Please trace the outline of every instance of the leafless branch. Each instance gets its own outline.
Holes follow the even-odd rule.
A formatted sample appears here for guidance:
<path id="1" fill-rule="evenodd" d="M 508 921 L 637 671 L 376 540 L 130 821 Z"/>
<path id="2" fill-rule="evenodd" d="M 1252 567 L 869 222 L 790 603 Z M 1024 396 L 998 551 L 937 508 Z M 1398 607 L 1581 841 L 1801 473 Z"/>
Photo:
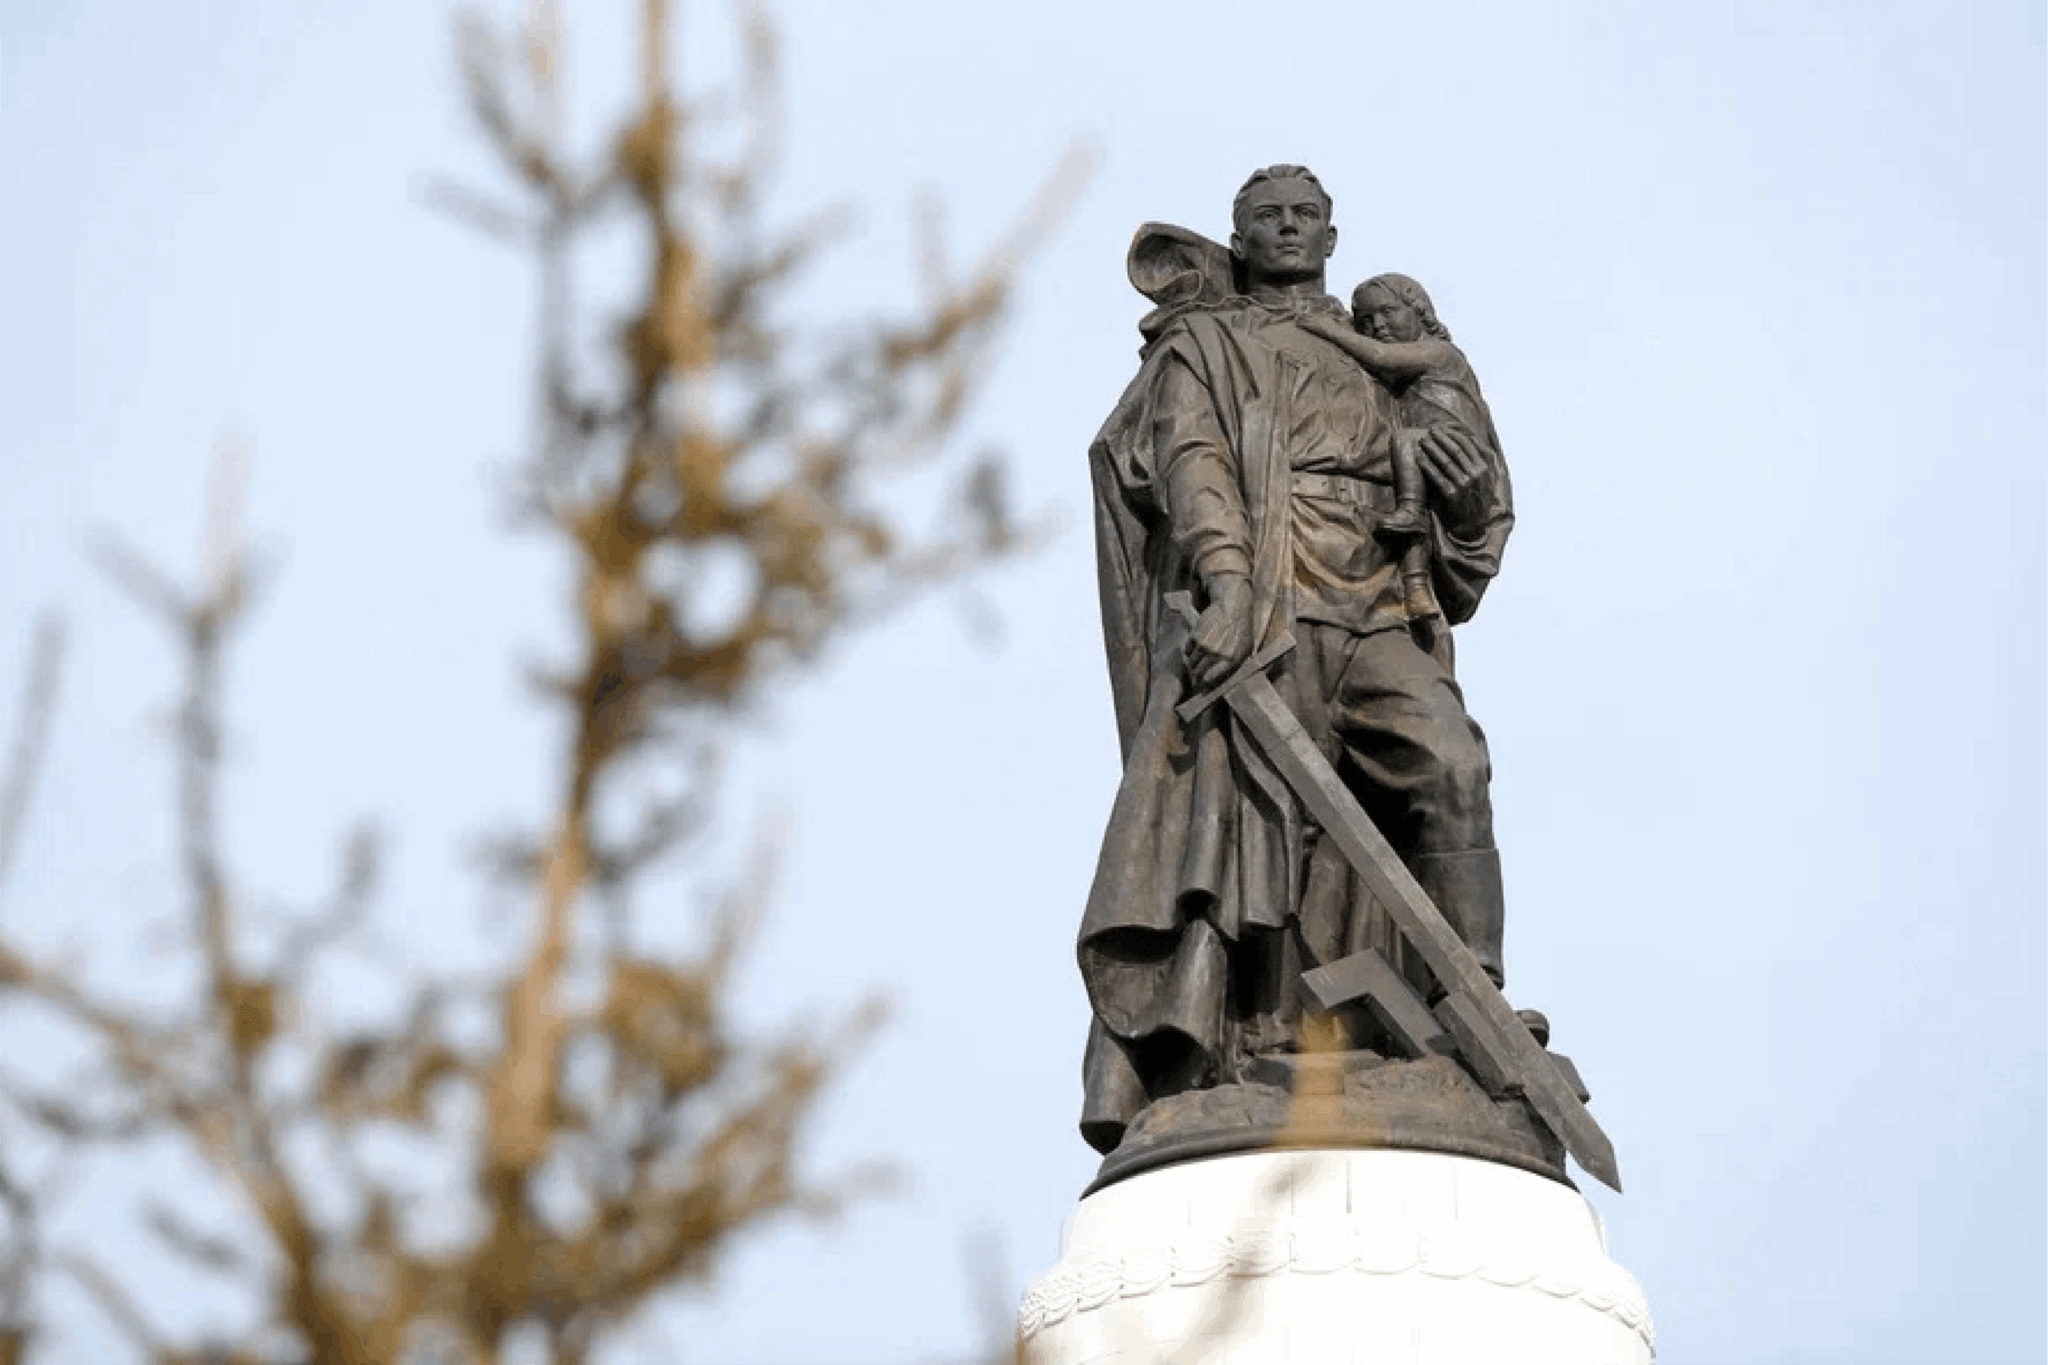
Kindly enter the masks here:
<path id="1" fill-rule="evenodd" d="M 26 819 L 30 798 L 53 722 L 64 646 L 63 630 L 55 617 L 46 615 L 38 621 L 31 644 L 12 738 L 4 768 L 0 768 L 0 888 L 5 885 Z"/>
<path id="2" fill-rule="evenodd" d="M 640 90 L 615 133 L 584 156 L 565 137 L 561 22 L 547 0 L 513 40 L 472 16 L 457 35 L 468 107 L 509 183 L 484 190 L 438 178 L 425 191 L 434 208 L 528 253 L 539 282 L 535 441 L 517 482 L 529 517 L 568 557 L 576 588 L 571 647 L 542 671 L 569 738 L 541 831 L 497 840 L 487 858 L 526 905 L 510 960 L 475 981 L 425 967 L 387 1016 L 333 1038 L 307 1017 L 315 967 L 364 932 L 380 859 L 370 826 L 351 835 L 329 900 L 292 918 L 273 954 L 260 952 L 228 859 L 219 806 L 227 649 L 247 619 L 254 579 L 240 525 L 241 452 L 226 446 L 217 462 L 201 566 L 189 586 L 110 535 L 95 550 L 106 570 L 172 634 L 183 668 L 174 735 L 182 958 L 199 966 L 196 993 L 162 1018 L 124 1008 L 0 933 L 0 989 L 37 1002 L 94 1048 L 86 1075 L 57 1093 L 1 1082 L 16 1110 L 58 1140 L 82 1146 L 174 1137 L 205 1162 L 256 1234 L 227 1239 L 167 1195 L 143 1209 L 145 1223 L 173 1253 L 245 1286 L 263 1308 L 261 1330 L 303 1342 L 309 1365 L 393 1365 L 435 1332 L 491 1362 L 516 1330 L 539 1329 L 559 1362 L 580 1362 L 670 1286 L 706 1274 L 736 1233 L 776 1217 L 827 1217 L 875 1189 L 874 1171 L 811 1177 L 797 1163 L 797 1139 L 827 1084 L 880 1023 L 879 1003 L 772 1038 L 742 1036 L 731 1019 L 732 971 L 767 903 L 777 848 L 765 839 L 714 914 L 701 951 L 677 961 L 636 944 L 629 910 L 657 863 L 688 846 L 713 806 L 722 733 L 737 710 L 826 647 L 909 599 L 1029 543 L 993 455 L 963 456 L 953 444 L 1006 311 L 1017 266 L 1076 173 L 1065 166 L 1013 235 L 956 281 L 931 243 L 931 296 L 922 307 L 834 329 L 789 316 L 789 286 L 843 231 L 844 214 L 826 214 L 778 235 L 759 224 L 763 177 L 782 135 L 775 35 L 757 4 L 740 5 L 741 71 L 733 100 L 685 103 L 669 88 L 669 5 L 642 0 Z M 364 1160 L 369 1132 L 426 1143 L 456 1159 L 476 1223 L 467 1241 L 430 1245 L 411 1224 L 405 1194 Z M 638 233 L 646 272 L 633 304 L 602 333 L 581 313 L 571 249 L 600 224 L 623 221 Z M 0 804 L 0 877 L 14 848 L 55 690 L 56 644 L 39 634 Z M 165 1364 L 198 1357 L 159 1338 L 140 1299 L 89 1258 L 30 1258 L 74 1276 L 144 1353 Z M 938 529 L 921 531 L 891 501 L 892 477 L 937 463 L 957 475 Z M 696 571 L 719 553 L 744 559 L 746 585 L 714 611 Z M 296 1135 L 326 1155 L 315 1176 L 285 1159 Z M 233 1362 L 261 1358 L 261 1337 L 206 1348 Z M 634 784 L 664 762 L 687 776 L 676 791 Z M 615 906 L 615 931 L 596 947 L 592 913 Z M 738 137 L 717 143 L 712 116 L 724 108 Z M 12 1207 L 11 1172 L 0 1166 L 0 1206 Z"/>
<path id="3" fill-rule="evenodd" d="M 162 1338 L 150 1324 L 126 1289 L 94 1260 L 81 1254 L 73 1253 L 59 1258 L 57 1266 L 82 1285 L 101 1306 L 111 1321 L 147 1356 L 153 1359 L 161 1357 L 167 1352 Z"/>

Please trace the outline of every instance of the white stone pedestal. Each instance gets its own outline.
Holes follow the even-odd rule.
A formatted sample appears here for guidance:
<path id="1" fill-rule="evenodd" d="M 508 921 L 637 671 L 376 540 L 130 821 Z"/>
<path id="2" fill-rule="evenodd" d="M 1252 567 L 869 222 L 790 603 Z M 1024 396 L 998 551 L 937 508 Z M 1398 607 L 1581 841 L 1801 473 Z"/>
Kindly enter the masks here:
<path id="1" fill-rule="evenodd" d="M 1608 1258 L 1598 1217 L 1580 1194 L 1555 1180 L 1495 1163 L 1429 1152 L 1397 1150 L 1319 1150 L 1236 1154 L 1183 1163 L 1131 1177 L 1084 1198 L 1067 1227 L 1062 1261 L 1029 1288 L 1020 1311 L 1019 1333 L 1027 1365 L 1515 1365 L 1649 1365 L 1655 1341 L 1647 1305 L 1634 1278 Z"/>

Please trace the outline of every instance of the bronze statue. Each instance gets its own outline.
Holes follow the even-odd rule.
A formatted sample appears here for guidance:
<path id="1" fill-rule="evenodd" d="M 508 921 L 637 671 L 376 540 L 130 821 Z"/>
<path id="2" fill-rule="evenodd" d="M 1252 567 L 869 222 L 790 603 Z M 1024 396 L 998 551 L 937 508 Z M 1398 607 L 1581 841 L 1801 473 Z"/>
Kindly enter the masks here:
<path id="1" fill-rule="evenodd" d="M 1102 611 L 1124 768 L 1080 933 L 1079 960 L 1095 1016 L 1086 1053 L 1083 1136 L 1128 1169 L 1137 1143 L 1165 1159 L 1260 1142 L 1276 1097 L 1301 1089 L 1306 1024 L 1333 1025 L 1345 1079 L 1318 1081 L 1338 1101 L 1386 1110 L 1396 1062 L 1467 1068 L 1478 1085 L 1467 1100 L 1499 1109 L 1484 1140 L 1423 1141 L 1553 1169 L 1578 1120 L 1542 1112 L 1569 1109 L 1541 1049 L 1547 1025 L 1503 1012 L 1502 879 L 1493 839 L 1487 746 L 1454 678 L 1449 628 L 1470 618 L 1498 567 L 1514 515 L 1501 447 L 1470 367 L 1414 281 L 1384 274 L 1359 287 L 1353 319 L 1323 288 L 1337 236 L 1328 195 L 1307 168 L 1280 164 L 1254 173 L 1234 200 L 1229 250 L 1184 229 L 1149 223 L 1131 246 L 1131 280 L 1158 307 L 1142 321 L 1142 364 L 1091 448 Z M 1514 1110 L 1528 1067 L 1539 1071 L 1538 1127 Z M 1604 1135 L 1569 1147 L 1592 1170 Z M 1443 1128 L 1441 1104 L 1405 1127 Z"/>

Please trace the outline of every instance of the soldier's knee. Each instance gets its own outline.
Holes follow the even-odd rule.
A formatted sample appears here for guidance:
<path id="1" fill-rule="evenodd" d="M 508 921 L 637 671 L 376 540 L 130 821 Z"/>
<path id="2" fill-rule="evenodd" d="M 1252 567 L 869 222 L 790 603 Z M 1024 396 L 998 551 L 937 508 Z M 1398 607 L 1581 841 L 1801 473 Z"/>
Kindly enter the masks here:
<path id="1" fill-rule="evenodd" d="M 1443 745 L 1432 757 L 1429 775 L 1419 802 L 1426 822 L 1458 826 L 1457 847 L 1485 847 L 1485 836 L 1490 836 L 1490 794 L 1491 762 L 1484 745 L 1474 738 Z"/>
<path id="2" fill-rule="evenodd" d="M 1463 795 L 1474 795 L 1483 800 L 1490 784 L 1491 772 L 1490 758 L 1485 749 L 1475 742 L 1460 746 L 1447 756 L 1443 762 L 1441 780 L 1445 786 Z"/>

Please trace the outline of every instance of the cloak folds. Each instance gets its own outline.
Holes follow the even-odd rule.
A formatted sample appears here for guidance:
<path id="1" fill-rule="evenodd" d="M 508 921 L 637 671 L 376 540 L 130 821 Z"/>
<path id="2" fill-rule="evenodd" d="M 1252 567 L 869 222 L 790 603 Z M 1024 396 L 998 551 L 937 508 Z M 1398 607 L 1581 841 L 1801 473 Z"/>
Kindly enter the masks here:
<path id="1" fill-rule="evenodd" d="M 1210 393 L 1245 397 L 1215 405 L 1245 501 L 1251 535 L 1254 617 L 1260 644 L 1292 623 L 1283 605 L 1288 565 L 1287 467 L 1269 397 L 1289 391 L 1261 369 L 1284 362 L 1276 353 L 1256 354 L 1210 310 L 1197 308 L 1172 319 L 1160 333 L 1091 449 L 1100 595 L 1114 702 L 1125 765 L 1081 927 L 1078 956 L 1094 1015 L 1084 1065 L 1083 1137 L 1105 1154 L 1117 1145 L 1128 1122 L 1154 1098 L 1212 1083 L 1230 1056 L 1231 945 L 1248 926 L 1282 927 L 1300 863 L 1302 821 L 1291 796 L 1251 743 L 1235 742 L 1233 718 L 1219 705 L 1183 725 L 1174 709 L 1185 691 L 1180 655 L 1188 628 L 1162 606 L 1165 594 L 1183 589 L 1202 599 L 1197 576 L 1169 533 L 1154 461 L 1152 428 L 1161 375 L 1169 364 L 1188 364 Z M 1285 663 L 1273 676 L 1287 695 Z"/>

